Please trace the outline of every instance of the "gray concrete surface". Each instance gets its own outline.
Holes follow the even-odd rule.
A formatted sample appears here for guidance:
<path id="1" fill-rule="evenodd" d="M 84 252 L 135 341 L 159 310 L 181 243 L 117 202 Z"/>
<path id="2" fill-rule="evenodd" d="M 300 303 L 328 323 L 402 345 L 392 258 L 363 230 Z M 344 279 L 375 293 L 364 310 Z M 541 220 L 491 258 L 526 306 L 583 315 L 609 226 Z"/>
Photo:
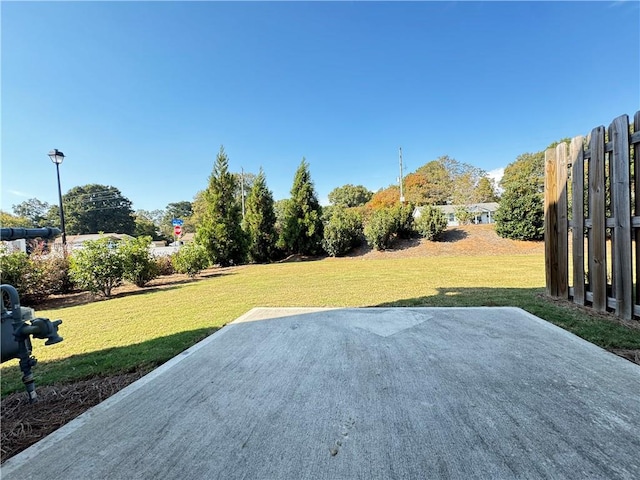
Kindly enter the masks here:
<path id="1" fill-rule="evenodd" d="M 374 308 L 370 309 L 255 309 L 9 461 L 2 466 L 2 479 L 332 479 L 462 479 L 485 478 L 640 479 L 640 367 L 611 354 L 517 308 Z"/>

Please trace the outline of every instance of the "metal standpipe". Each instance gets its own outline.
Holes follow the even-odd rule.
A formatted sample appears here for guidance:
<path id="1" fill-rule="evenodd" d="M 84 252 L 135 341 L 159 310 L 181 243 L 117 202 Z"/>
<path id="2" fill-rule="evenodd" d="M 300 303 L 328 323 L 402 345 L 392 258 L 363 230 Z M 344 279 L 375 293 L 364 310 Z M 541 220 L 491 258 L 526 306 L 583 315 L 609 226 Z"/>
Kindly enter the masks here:
<path id="1" fill-rule="evenodd" d="M 1 358 L 2 363 L 18 357 L 20 369 L 23 375 L 22 379 L 28 394 L 30 403 L 36 401 L 35 382 L 31 368 L 36 365 L 37 361 L 32 355 L 31 335 L 35 338 L 46 339 L 45 345 L 52 345 L 60 342 L 64 339 L 57 334 L 58 326 L 63 322 L 59 320 L 53 321 L 43 318 L 33 318 L 33 309 L 21 307 L 17 290 L 12 285 L 0 285 L 3 297 L 2 306 L 2 320 L 1 339 L 2 343 Z M 5 299 L 9 301 L 5 307 Z"/>
<path id="2" fill-rule="evenodd" d="M 19 359 L 20 369 L 23 375 L 22 380 L 28 393 L 29 401 L 33 404 L 37 399 L 35 388 L 35 382 L 32 369 L 38 361 L 31 355 L 32 351 L 31 337 L 47 340 L 44 345 L 52 345 L 60 342 L 64 339 L 58 335 L 58 326 L 62 323 L 62 319 L 53 321 L 43 318 L 35 318 L 33 309 L 21 306 L 18 292 L 14 286 L 4 284 L 0 285 L 1 295 L 0 303 L 1 307 L 1 329 L 0 334 L 1 344 L 0 355 L 2 363 L 15 358 Z M 0 240 L 12 240 L 26 238 L 53 238 L 60 234 L 60 230 L 54 228 L 22 229 L 1 228 L 0 233 Z"/>

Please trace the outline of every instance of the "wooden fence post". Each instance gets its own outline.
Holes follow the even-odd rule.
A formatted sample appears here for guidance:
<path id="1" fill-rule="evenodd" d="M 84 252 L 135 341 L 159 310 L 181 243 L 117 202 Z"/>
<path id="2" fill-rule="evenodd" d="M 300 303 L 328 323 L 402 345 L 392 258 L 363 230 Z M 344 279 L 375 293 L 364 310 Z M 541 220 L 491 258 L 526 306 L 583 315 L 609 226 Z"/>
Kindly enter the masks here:
<path id="1" fill-rule="evenodd" d="M 569 160 L 571 167 L 572 193 L 572 245 L 573 267 L 573 301 L 580 305 L 585 305 L 585 280 L 584 257 L 584 162 L 583 136 L 573 137 L 571 142 Z"/>
<path id="2" fill-rule="evenodd" d="M 630 177 L 629 123 L 627 115 L 622 115 L 614 120 L 609 129 L 609 139 L 613 144 L 613 151 L 610 157 L 611 185 L 611 208 L 614 219 L 613 240 L 612 248 L 613 264 L 612 274 L 617 315 L 625 319 L 631 319 L 633 315 L 633 284 L 631 246 Z"/>
<path id="3" fill-rule="evenodd" d="M 589 231 L 589 244 L 590 248 L 589 263 L 590 289 L 593 296 L 592 301 L 595 311 L 605 312 L 607 305 L 607 280 L 606 257 L 606 229 L 605 206 L 605 148 L 604 127 L 600 126 L 592 130 L 590 145 L 589 180 L 589 214 L 591 221 L 591 227 Z"/>
<path id="4" fill-rule="evenodd" d="M 548 296 L 556 297 L 558 294 L 558 269 L 557 246 L 557 198 L 556 151 L 548 148 L 545 152 L 545 179 L 544 202 L 544 230 L 545 252 L 545 265 L 546 287 L 545 291 Z"/>
<path id="5" fill-rule="evenodd" d="M 634 215 L 636 218 L 640 217 L 640 145 L 636 144 L 634 146 L 634 168 L 635 190 L 635 196 Z M 640 228 L 635 228 L 635 251 L 636 273 L 636 290 L 635 303 L 640 305 Z M 640 111 L 637 111 L 634 116 L 634 133 L 640 132 Z"/>
<path id="6" fill-rule="evenodd" d="M 568 226 L 567 181 L 568 177 L 567 164 L 567 147 L 566 143 L 562 142 L 556 147 L 556 201 L 557 207 L 556 230 L 556 247 L 557 251 L 556 255 L 558 264 L 557 271 L 557 296 L 564 299 L 568 299 Z"/>

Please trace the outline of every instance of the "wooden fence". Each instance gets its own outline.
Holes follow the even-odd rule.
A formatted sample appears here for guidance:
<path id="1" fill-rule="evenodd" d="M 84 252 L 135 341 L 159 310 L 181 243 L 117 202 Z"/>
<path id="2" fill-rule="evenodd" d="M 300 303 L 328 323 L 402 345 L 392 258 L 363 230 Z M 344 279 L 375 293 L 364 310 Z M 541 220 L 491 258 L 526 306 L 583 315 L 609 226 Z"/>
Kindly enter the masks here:
<path id="1" fill-rule="evenodd" d="M 624 319 L 640 319 L 640 284 L 637 279 L 640 268 L 640 170 L 638 158 L 640 154 L 640 111 L 635 114 L 631 129 L 627 114 L 616 118 L 607 130 L 602 126 L 593 129 L 586 139 L 580 136 L 573 138 L 569 148 L 563 143 L 545 152 L 545 251 L 546 293 L 553 297 L 571 299 L 577 304 L 590 306 L 597 311 L 614 311 L 616 315 Z"/>

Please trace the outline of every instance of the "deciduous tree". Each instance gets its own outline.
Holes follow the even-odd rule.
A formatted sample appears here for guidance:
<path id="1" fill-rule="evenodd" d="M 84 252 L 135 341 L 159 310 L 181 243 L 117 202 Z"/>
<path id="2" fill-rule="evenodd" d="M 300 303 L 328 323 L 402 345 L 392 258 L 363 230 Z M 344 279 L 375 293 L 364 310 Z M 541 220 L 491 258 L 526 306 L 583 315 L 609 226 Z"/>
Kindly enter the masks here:
<path id="1" fill-rule="evenodd" d="M 496 192 L 494 180 L 486 176 L 482 176 L 479 180 L 475 188 L 474 195 L 474 203 L 480 203 L 497 202 L 499 198 Z"/>
<path id="2" fill-rule="evenodd" d="M 117 187 L 94 184 L 79 186 L 73 188 L 63 196 L 63 204 L 67 234 L 86 234 L 104 232 L 122 233 L 131 235 L 135 234 L 135 223 L 131 201 L 123 195 Z"/>
<path id="3" fill-rule="evenodd" d="M 181 202 L 170 203 L 166 206 L 161 219 L 160 230 L 165 238 L 173 238 L 173 229 L 174 227 L 172 223 L 173 219 L 181 219 L 184 223 L 182 227 L 184 233 L 195 233 L 195 227 L 191 221 L 191 218 L 193 214 L 193 206 L 192 202 L 186 201 L 179 201 Z"/>
<path id="4" fill-rule="evenodd" d="M 383 208 L 388 208 L 393 206 L 399 204 L 400 200 L 399 186 L 390 186 L 385 189 L 381 189 L 373 195 L 371 199 L 365 206 L 369 209 L 373 209 L 375 210 Z"/>
<path id="5" fill-rule="evenodd" d="M 135 227 L 134 236 L 139 237 L 148 236 L 155 240 L 160 238 L 159 233 L 159 228 L 148 215 L 148 213 L 143 210 L 137 210 L 134 215 Z"/>
<path id="6" fill-rule="evenodd" d="M 15 215 L 5 212 L 0 210 L 0 226 L 7 228 L 33 228 L 33 224 L 29 218 Z"/>
<path id="7" fill-rule="evenodd" d="M 47 202 L 43 202 L 35 198 L 31 198 L 11 207 L 14 214 L 18 217 L 24 217 L 29 219 L 34 227 L 45 227 L 46 226 L 47 213 L 51 207 Z"/>
<path id="8" fill-rule="evenodd" d="M 417 169 L 416 174 L 423 177 L 419 184 L 420 188 L 415 193 L 411 192 L 411 187 L 407 188 L 407 193 L 417 205 L 441 205 L 449 203 L 467 205 L 475 202 L 474 192 L 479 180 L 486 174 L 483 170 L 467 163 L 463 163 L 446 155 L 440 157 L 436 160 L 432 161 Z"/>
<path id="9" fill-rule="evenodd" d="M 343 207 L 345 208 L 362 206 L 368 202 L 372 197 L 373 193 L 365 187 L 361 185 L 356 185 L 348 184 L 334 189 L 329 193 L 328 198 L 329 202 L 334 206 Z"/>

